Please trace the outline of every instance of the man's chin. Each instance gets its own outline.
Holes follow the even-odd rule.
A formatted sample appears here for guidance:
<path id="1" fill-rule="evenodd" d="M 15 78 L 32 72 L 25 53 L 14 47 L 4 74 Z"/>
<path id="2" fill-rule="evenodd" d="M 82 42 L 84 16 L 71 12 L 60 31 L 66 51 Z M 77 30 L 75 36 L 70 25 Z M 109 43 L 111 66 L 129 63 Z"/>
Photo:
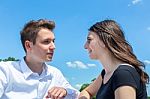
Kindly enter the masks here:
<path id="1" fill-rule="evenodd" d="M 47 60 L 47 62 L 52 61 L 52 58 L 47 58 L 46 62 Z"/>

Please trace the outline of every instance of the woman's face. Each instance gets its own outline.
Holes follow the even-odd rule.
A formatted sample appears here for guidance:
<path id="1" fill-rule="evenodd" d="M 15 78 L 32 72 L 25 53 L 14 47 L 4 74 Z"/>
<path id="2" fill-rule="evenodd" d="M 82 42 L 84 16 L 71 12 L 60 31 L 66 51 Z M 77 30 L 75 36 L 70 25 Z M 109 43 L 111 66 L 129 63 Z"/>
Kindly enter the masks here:
<path id="1" fill-rule="evenodd" d="M 99 59 L 101 56 L 102 58 L 102 56 L 104 52 L 104 48 L 105 46 L 103 42 L 101 41 L 96 33 L 90 31 L 87 37 L 87 40 L 84 46 L 84 48 L 88 50 L 89 56 L 91 59 Z"/>

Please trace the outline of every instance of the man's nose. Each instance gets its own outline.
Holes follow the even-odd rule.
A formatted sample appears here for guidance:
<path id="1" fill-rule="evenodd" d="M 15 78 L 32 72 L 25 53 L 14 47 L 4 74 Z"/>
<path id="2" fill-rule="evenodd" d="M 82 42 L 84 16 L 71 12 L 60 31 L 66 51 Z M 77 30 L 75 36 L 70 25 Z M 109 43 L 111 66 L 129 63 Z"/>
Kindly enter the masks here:
<path id="1" fill-rule="evenodd" d="M 50 46 L 50 49 L 55 49 L 56 47 L 54 42 L 52 42 Z"/>

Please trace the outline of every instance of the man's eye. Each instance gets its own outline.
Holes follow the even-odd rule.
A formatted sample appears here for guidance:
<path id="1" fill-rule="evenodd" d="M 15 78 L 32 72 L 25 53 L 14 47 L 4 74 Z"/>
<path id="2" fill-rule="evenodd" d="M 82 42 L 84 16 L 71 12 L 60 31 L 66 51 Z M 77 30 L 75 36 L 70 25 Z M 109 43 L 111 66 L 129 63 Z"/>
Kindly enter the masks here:
<path id="1" fill-rule="evenodd" d="M 49 44 L 51 42 L 48 40 L 46 40 L 42 43 Z"/>
<path id="2" fill-rule="evenodd" d="M 52 40 L 47 40 L 43 41 L 43 44 L 49 44 L 53 42 L 54 44 L 55 40 L 56 39 Z"/>
<path id="3" fill-rule="evenodd" d="M 54 44 L 55 40 L 55 38 L 53 41 Z"/>

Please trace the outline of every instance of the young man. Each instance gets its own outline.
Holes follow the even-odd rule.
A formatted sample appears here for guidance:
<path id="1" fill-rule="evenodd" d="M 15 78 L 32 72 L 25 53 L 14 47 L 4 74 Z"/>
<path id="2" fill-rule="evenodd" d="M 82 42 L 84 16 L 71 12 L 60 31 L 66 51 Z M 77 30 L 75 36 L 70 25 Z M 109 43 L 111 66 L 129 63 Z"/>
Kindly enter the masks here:
<path id="1" fill-rule="evenodd" d="M 69 99 L 76 99 L 79 93 L 76 89 L 75 89 L 67 82 L 62 74 L 59 70 L 54 67 L 50 66 L 44 62 L 52 61 L 53 54 L 54 54 L 55 47 L 54 40 L 55 42 L 55 37 L 53 32 L 54 26 L 55 28 L 55 23 L 52 21 L 41 19 L 36 21 L 31 21 L 26 24 L 21 32 L 20 31 L 21 37 L 21 41 L 24 49 L 26 53 L 25 57 L 19 61 L 5 62 L 0 62 L 0 98 L 3 99 L 15 99 L 19 98 L 32 99 L 41 99 L 45 98 L 58 99 L 62 98 Z"/>

